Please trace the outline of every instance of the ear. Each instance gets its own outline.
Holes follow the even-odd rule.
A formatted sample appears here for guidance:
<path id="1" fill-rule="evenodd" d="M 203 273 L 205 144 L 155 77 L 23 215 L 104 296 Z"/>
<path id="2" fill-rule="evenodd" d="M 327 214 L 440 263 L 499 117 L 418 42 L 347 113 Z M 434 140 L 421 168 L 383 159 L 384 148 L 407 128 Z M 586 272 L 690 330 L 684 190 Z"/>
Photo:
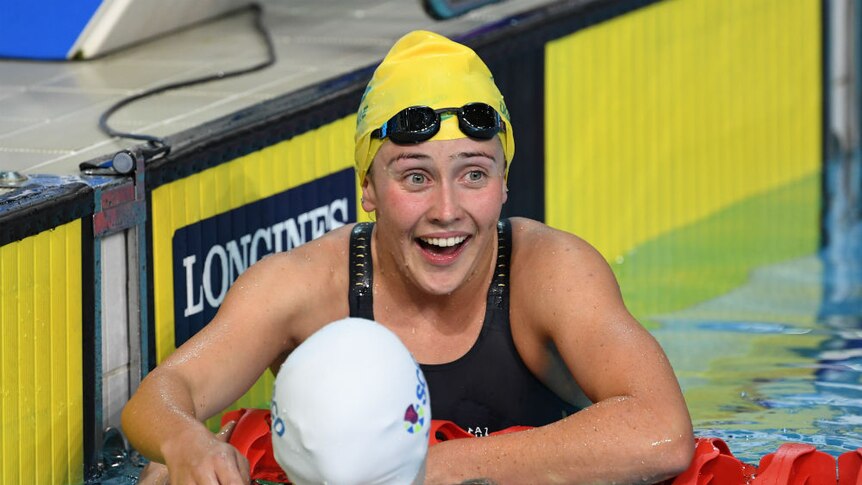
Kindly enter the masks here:
<path id="1" fill-rule="evenodd" d="M 372 174 L 368 172 L 361 185 L 362 194 L 361 203 L 363 210 L 368 213 L 371 213 L 375 211 L 377 206 L 376 199 L 376 192 L 373 183 L 371 180 Z"/>
<path id="2" fill-rule="evenodd" d="M 502 202 L 504 205 L 508 198 L 508 191 L 509 191 L 506 179 L 504 177 L 504 182 L 502 186 L 502 192 L 503 190 L 502 198 Z"/>

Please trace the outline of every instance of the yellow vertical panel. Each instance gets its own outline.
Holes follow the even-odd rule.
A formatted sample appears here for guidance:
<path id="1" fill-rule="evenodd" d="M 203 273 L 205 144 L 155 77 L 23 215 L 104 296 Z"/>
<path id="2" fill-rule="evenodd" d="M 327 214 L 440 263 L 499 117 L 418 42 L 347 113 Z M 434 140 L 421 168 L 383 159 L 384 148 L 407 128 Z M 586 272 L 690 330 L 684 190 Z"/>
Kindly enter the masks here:
<path id="1" fill-rule="evenodd" d="M 604 129 L 604 139 L 610 141 L 610 155 L 604 165 L 595 167 L 596 187 L 606 187 L 619 179 L 615 178 L 614 174 L 619 172 L 622 158 L 621 145 L 628 142 L 629 137 L 627 132 L 623 137 L 621 127 L 627 117 L 626 108 L 623 103 L 623 95 L 625 83 L 621 83 L 621 66 L 611 64 L 606 67 L 605 75 L 602 85 L 602 90 L 607 91 L 613 86 L 618 88 L 614 96 L 601 96 L 608 107 L 605 111 L 606 115 L 603 119 Z M 604 229 L 605 239 L 612 241 L 616 244 L 623 244 L 624 231 L 620 229 L 628 226 L 632 216 L 632 211 L 615 214 L 618 219 L 612 223 L 600 224 Z M 624 30 L 615 35 L 606 31 L 604 37 L 605 47 L 604 51 L 613 57 L 621 57 L 625 52 L 619 47 L 619 40 Z M 605 215 L 605 221 L 609 220 L 609 215 Z"/>
<path id="2" fill-rule="evenodd" d="M 51 246 L 50 253 L 50 279 L 52 284 L 50 314 L 51 345 L 49 355 L 51 376 L 50 380 L 51 398 L 51 420 L 52 426 L 50 452 L 53 475 L 52 483 L 70 482 L 70 477 L 67 468 L 69 463 L 66 439 L 70 419 L 67 401 L 70 385 L 66 378 L 65 365 L 68 357 L 66 352 L 69 328 L 67 322 L 72 317 L 67 310 L 65 303 L 68 299 L 69 289 L 65 282 L 66 264 L 70 256 L 65 245 L 65 234 L 58 229 L 50 233 Z"/>
<path id="3" fill-rule="evenodd" d="M 0 333 L 2 340 L 0 347 L 2 354 L 2 401 L 2 442 L 3 467 L 1 471 L 3 483 L 18 483 L 20 479 L 20 449 L 19 445 L 21 431 L 18 413 L 18 390 L 20 383 L 17 368 L 20 363 L 18 341 L 19 326 L 21 323 L 18 317 L 18 308 L 16 304 L 18 289 L 18 251 L 20 241 L 1 247 L 2 270 L 0 274 L 3 284 L 3 303 L 0 307 L 0 312 L 3 316 L 3 323 Z"/>
<path id="4" fill-rule="evenodd" d="M 262 188 L 263 181 L 257 178 L 257 174 L 259 173 L 260 151 L 257 151 L 244 156 L 234 161 L 235 164 L 242 174 L 243 185 L 244 189 L 242 193 L 242 197 L 238 203 L 239 205 L 243 205 L 249 201 L 255 201 L 261 199 Z"/>
<path id="5" fill-rule="evenodd" d="M 300 145 L 297 143 L 285 143 L 272 147 L 272 152 L 277 154 L 276 157 L 283 170 L 282 174 L 285 180 L 294 180 L 301 179 L 301 174 L 300 170 L 302 165 L 293 161 L 301 159 Z"/>
<path id="6" fill-rule="evenodd" d="M 6 273 L 4 257 L 5 251 L 12 247 L 11 243 L 8 247 L 0 247 L 0 386 L 4 384 L 5 371 L 7 364 L 5 360 L 7 358 L 3 349 L 6 347 L 5 336 L 3 330 L 8 325 L 8 321 L 2 309 L 4 307 L 3 303 L 9 294 L 7 287 L 8 282 L 1 276 Z M 0 428 L 0 479 L 5 478 L 2 470 L 8 469 L 11 465 L 6 462 L 5 453 L 6 448 L 5 437 L 5 432 Z M 4 393 L 0 392 L 0 426 L 5 427 L 6 420 L 5 415 L 8 404 L 5 401 Z"/>
<path id="7" fill-rule="evenodd" d="M 324 158 L 327 170 L 332 171 L 336 170 L 339 158 L 346 157 L 349 162 L 349 166 L 353 166 L 353 153 L 352 146 L 348 145 L 347 150 L 340 141 L 344 139 L 353 140 L 353 130 L 344 129 L 350 125 L 343 119 L 335 123 L 335 129 L 331 132 L 327 138 L 326 156 Z"/>
<path id="8" fill-rule="evenodd" d="M 271 175 L 272 167 L 266 163 L 269 158 L 266 150 L 261 150 L 249 155 L 251 158 L 249 166 L 250 170 L 249 177 L 252 181 L 256 181 L 255 185 L 256 191 L 254 195 L 255 200 L 263 198 L 274 194 L 275 185 Z"/>
<path id="9" fill-rule="evenodd" d="M 222 212 L 225 207 L 230 207 L 229 189 L 231 181 L 224 178 L 224 176 L 213 170 L 208 170 L 201 173 L 199 179 L 202 186 L 208 188 L 208 192 L 215 192 L 208 194 L 207 201 L 204 202 L 206 208 L 202 214 L 202 219 L 213 217 Z"/>
<path id="10" fill-rule="evenodd" d="M 207 187 L 210 193 L 208 200 L 205 204 L 206 209 L 202 212 L 202 218 L 205 219 L 215 216 L 223 211 L 223 207 L 230 207 L 230 200 L 228 188 L 229 181 L 224 179 L 224 176 L 213 170 L 207 170 L 200 173 L 196 180 L 199 180 L 200 185 Z M 173 227 L 181 227 L 185 225 L 185 221 L 177 221 Z M 180 190 L 182 186 L 177 183 L 173 183 L 177 190 Z M 173 234 L 173 229 L 170 233 Z"/>
<path id="11" fill-rule="evenodd" d="M 256 178 L 256 169 L 257 151 L 234 160 L 231 165 L 235 168 L 238 178 L 232 180 L 237 180 L 242 188 L 236 201 L 237 206 L 243 205 L 245 201 L 258 199 L 256 192 L 262 181 Z"/>
<path id="12" fill-rule="evenodd" d="M 247 155 L 238 160 L 236 166 L 241 170 L 244 190 L 242 201 L 252 201 L 260 199 L 262 191 L 261 188 L 265 181 L 257 176 L 261 172 L 259 151 Z"/>
<path id="13" fill-rule="evenodd" d="M 83 461 L 84 451 L 82 438 L 84 434 L 82 417 L 83 413 L 83 367 L 82 344 L 83 339 L 82 308 L 83 299 L 81 258 L 82 248 L 80 220 L 66 226 L 75 227 L 74 231 L 68 230 L 65 241 L 68 255 L 66 278 L 65 283 L 69 288 L 67 296 L 66 306 L 70 324 L 68 333 L 67 350 L 69 356 L 67 367 L 67 380 L 70 384 L 68 391 L 68 404 L 69 412 L 68 431 L 70 438 L 68 451 L 70 475 L 70 483 L 76 483 L 83 482 Z M 75 259 L 76 264 L 68 264 Z"/>
<path id="14" fill-rule="evenodd" d="M 311 148 L 308 143 L 309 133 L 305 133 L 296 137 L 295 143 L 298 150 L 298 158 L 295 160 L 302 160 L 306 163 L 296 163 L 295 165 L 298 169 L 298 180 L 309 180 L 313 178 L 313 174 L 316 170 L 315 163 L 316 161 L 311 158 Z"/>
<path id="15" fill-rule="evenodd" d="M 584 118 L 579 126 L 572 125 L 571 131 L 565 134 L 575 135 L 577 130 L 582 130 L 583 136 L 595 140 L 597 124 L 594 119 L 596 97 L 594 76 L 570 76 L 581 85 L 584 92 L 582 100 L 584 107 Z M 584 206 L 587 200 L 592 200 L 594 197 L 591 191 L 594 185 L 588 184 L 578 190 L 574 190 L 568 193 L 579 195 L 577 204 L 572 204 L 566 200 L 569 196 L 562 191 L 557 194 L 560 205 L 570 207 L 576 211 L 581 224 L 589 223 L 591 227 L 595 226 L 594 221 L 588 219 L 593 215 Z M 592 46 L 595 42 L 595 37 L 584 40 L 580 53 L 583 57 L 583 63 L 575 59 L 570 59 L 575 68 L 591 73 L 595 64 Z M 571 178 L 588 179 L 591 166 L 585 163 L 570 163 L 565 166 Z M 565 51 L 561 49 L 557 58 L 557 62 L 564 63 L 569 62 Z M 592 157 L 590 150 L 592 146 L 585 143 L 581 143 L 585 157 Z M 565 92 L 566 86 L 566 76 L 560 76 L 561 80 L 557 84 L 557 88 Z M 559 115 L 554 118 L 563 126 L 567 123 L 564 112 L 560 111 Z M 572 96 L 561 95 L 561 99 L 572 101 Z M 548 147 L 552 150 L 558 147 Z M 560 143 L 560 146 L 568 144 Z"/>
<path id="16" fill-rule="evenodd" d="M 13 246 L 11 244 L 4 247 L 0 247 L 0 390 L 5 382 L 5 375 L 8 364 L 5 360 L 9 358 L 5 350 L 7 345 L 4 329 L 11 324 L 3 310 L 5 305 L 1 303 L 8 301 L 8 295 L 11 295 L 8 288 L 9 281 L 1 275 L 8 273 L 8 267 L 5 258 L 6 251 L 11 251 Z M 3 470 L 8 469 L 12 464 L 7 462 L 6 453 L 7 446 L 5 433 L 6 415 L 9 404 L 6 401 L 5 393 L 0 392 L 0 426 L 4 427 L 0 429 L 0 479 L 6 479 Z"/>
<path id="17" fill-rule="evenodd" d="M 262 150 L 259 154 L 260 163 L 258 165 L 258 172 L 256 176 L 261 182 L 262 194 L 266 197 L 277 193 L 277 181 L 274 175 L 277 171 L 277 167 L 274 163 L 274 155 L 272 150 Z"/>
<path id="18" fill-rule="evenodd" d="M 546 50 L 546 205 L 548 223 L 579 234 L 592 242 L 611 260 L 620 257 L 642 242 L 705 217 L 741 200 L 786 185 L 820 170 L 820 13 L 818 0 L 677 0 L 660 2 L 549 43 Z"/>
<path id="19" fill-rule="evenodd" d="M 280 185 L 277 181 L 289 180 L 289 170 L 290 162 L 283 150 L 276 150 L 273 147 L 265 149 L 267 156 L 267 166 L 272 167 L 272 178 L 273 184 L 271 188 L 272 193 L 276 193 Z"/>
<path id="20" fill-rule="evenodd" d="M 319 154 L 317 158 L 319 164 L 318 166 L 318 170 L 329 172 L 334 171 L 334 164 L 333 164 L 336 151 L 336 147 L 334 141 L 334 135 L 338 131 L 339 125 L 336 121 L 334 128 L 325 136 L 318 137 L 316 149 L 318 150 Z"/>
<path id="21" fill-rule="evenodd" d="M 80 222 L 76 221 L 0 247 L 0 360 L 0 387 L 3 391 L 0 401 L 0 478 L 3 483 L 38 483 L 55 484 L 78 483 L 83 482 L 83 414 L 81 312 L 81 271 Z M 78 291 L 67 294 L 70 274 L 77 275 L 73 285 Z M 70 343 L 67 334 L 72 334 L 74 340 Z M 70 411 L 74 415 L 73 422 L 69 419 Z"/>
<path id="22" fill-rule="evenodd" d="M 333 152 L 332 137 L 333 133 L 337 130 L 337 123 L 333 124 L 333 129 L 313 139 L 310 147 L 316 155 L 314 158 L 315 162 L 315 171 L 319 173 L 327 173 L 331 171 L 332 165 L 332 156 Z"/>
<path id="23" fill-rule="evenodd" d="M 33 304 L 35 287 L 34 282 L 34 241 L 38 236 L 21 239 L 18 248 L 18 295 L 17 300 L 19 325 L 17 346 L 19 350 L 18 369 L 18 387 L 14 390 L 18 395 L 18 417 L 20 433 L 19 440 L 21 471 L 19 478 L 23 483 L 35 483 L 36 444 L 35 440 L 36 418 L 34 411 L 35 405 L 33 398 L 34 374 L 33 360 L 38 354 L 38 350 L 35 346 Z"/>
<path id="24" fill-rule="evenodd" d="M 645 147 L 651 146 L 643 140 L 643 132 L 636 128 L 652 122 L 653 112 L 635 111 L 628 118 L 624 132 L 630 140 L 626 145 L 625 160 L 639 155 L 632 147 L 638 146 Z M 652 39 L 647 35 L 653 30 L 652 25 L 648 27 L 648 23 L 641 23 L 634 26 L 625 48 L 630 51 L 642 46 L 651 45 Z M 645 47 L 643 55 L 635 57 L 630 76 L 634 79 L 647 79 L 647 69 L 651 66 L 650 55 L 651 49 Z M 638 99 L 650 96 L 653 86 L 646 83 L 629 83 L 629 93 L 628 104 L 632 104 Z M 634 207 L 631 225 L 627 230 L 628 235 L 643 233 L 646 216 L 643 211 L 643 207 Z M 626 191 L 636 198 L 643 198 L 643 185 L 635 183 L 631 177 L 626 177 L 627 185 Z M 653 181 L 656 186 L 660 181 Z"/>
<path id="25" fill-rule="evenodd" d="M 246 187 L 244 199 L 254 201 L 262 199 L 266 193 L 265 187 L 267 184 L 267 177 L 261 178 L 261 174 L 264 169 L 262 164 L 263 158 L 261 155 L 263 149 L 244 156 L 240 160 L 239 164 L 243 168 L 245 185 Z"/>
<path id="26" fill-rule="evenodd" d="M 561 76 L 548 76 L 545 81 L 548 92 L 560 93 L 557 101 L 578 110 L 578 113 L 573 113 L 572 117 L 583 118 L 583 103 L 569 101 L 566 96 L 572 93 L 578 93 L 583 92 L 583 89 L 578 89 L 580 79 L 572 79 L 571 84 L 572 89 L 568 91 L 557 86 L 561 79 Z M 572 157 L 570 153 L 573 148 L 578 149 L 584 145 L 564 144 L 560 144 L 556 146 L 557 150 L 556 155 L 561 159 L 571 159 Z M 570 193 L 557 193 L 557 203 L 564 204 L 570 206 L 576 205 L 575 198 L 576 194 Z M 546 50 L 546 58 L 545 62 L 549 65 L 556 65 L 560 62 L 556 59 L 563 49 Z M 545 113 L 545 121 L 552 125 L 557 125 L 562 122 L 559 119 L 560 111 L 550 111 Z"/>
<path id="27" fill-rule="evenodd" d="M 275 185 L 271 175 L 272 167 L 266 163 L 269 158 L 265 153 L 265 150 L 261 150 L 250 155 L 252 157 L 254 170 L 249 176 L 256 180 L 255 189 L 254 200 L 258 200 L 274 194 Z"/>
<path id="28" fill-rule="evenodd" d="M 354 134 L 355 120 L 351 117 L 346 117 L 336 122 L 337 133 L 335 130 L 331 135 L 329 143 L 331 148 L 330 155 L 328 159 L 330 163 L 330 169 L 335 169 L 339 164 L 339 159 L 345 157 L 348 161 L 348 166 L 353 166 L 354 154 L 354 146 L 352 142 Z M 344 139 L 350 140 L 347 144 L 342 143 Z"/>
<path id="29" fill-rule="evenodd" d="M 220 182 L 220 186 L 225 189 L 224 195 L 227 205 L 218 207 L 219 213 L 225 210 L 225 207 L 232 207 L 237 206 L 242 198 L 241 193 L 242 189 L 241 170 L 235 163 L 230 163 L 209 169 L 219 174 L 223 178 Z M 233 190 L 229 190 L 230 186 L 233 186 Z"/>
<path id="30" fill-rule="evenodd" d="M 290 175 L 298 180 L 303 180 L 310 179 L 314 170 L 314 161 L 308 159 L 310 151 L 307 142 L 308 134 L 306 133 L 298 136 L 293 144 L 295 150 L 294 154 L 296 158 L 293 160 L 309 160 L 308 163 L 291 163 L 295 171 Z"/>
<path id="31" fill-rule="evenodd" d="M 170 184 L 154 190 L 151 194 L 150 214 L 152 233 L 152 252 L 154 256 L 153 273 L 153 281 L 158 282 L 163 282 L 170 278 L 170 267 L 164 264 L 155 264 L 157 255 L 170 254 L 172 220 L 171 215 L 171 209 Z M 155 322 L 163 322 L 170 319 L 169 314 L 173 306 L 172 300 L 169 304 L 164 300 L 173 296 L 169 294 L 170 289 L 163 284 L 155 284 L 153 288 L 153 299 L 154 303 L 153 318 Z M 163 326 L 155 331 L 155 350 L 157 362 L 163 360 L 166 355 L 165 350 L 168 346 L 164 342 L 169 339 L 173 339 L 173 329 Z M 166 335 L 170 332 L 170 336 Z"/>
<path id="32" fill-rule="evenodd" d="M 184 218 L 184 200 L 183 193 L 178 185 L 171 184 L 163 187 L 153 193 L 152 209 L 153 215 L 153 254 L 170 254 L 172 247 L 172 241 L 170 227 L 180 224 Z M 173 321 L 173 294 L 169 287 L 156 285 L 154 289 L 155 321 Z M 156 355 L 157 361 L 163 360 L 169 353 L 173 346 L 175 336 L 173 326 L 165 326 L 156 329 L 155 335 Z M 172 277 L 170 264 L 166 265 L 154 265 L 154 280 L 159 281 Z M 157 219 L 157 213 L 162 216 Z"/>
<path id="33" fill-rule="evenodd" d="M 34 253 L 38 258 L 34 270 L 34 345 L 35 351 L 33 360 L 34 380 L 34 414 L 37 418 L 35 434 L 37 447 L 35 468 L 35 483 L 52 483 L 52 457 L 50 451 L 53 423 L 47 418 L 51 416 L 51 363 L 46 352 L 50 352 L 52 335 L 50 326 L 51 318 L 51 292 L 54 283 L 51 279 L 51 239 L 49 232 L 35 238 Z"/>

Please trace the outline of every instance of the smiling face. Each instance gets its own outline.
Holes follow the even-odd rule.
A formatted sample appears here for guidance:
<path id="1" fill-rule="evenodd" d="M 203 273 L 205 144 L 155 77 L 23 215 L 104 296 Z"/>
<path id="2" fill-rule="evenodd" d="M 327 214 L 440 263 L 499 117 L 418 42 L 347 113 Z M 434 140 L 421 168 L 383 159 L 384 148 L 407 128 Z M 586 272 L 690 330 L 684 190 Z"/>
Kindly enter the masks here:
<path id="1" fill-rule="evenodd" d="M 493 140 L 481 141 L 468 138 L 430 141 L 414 145 L 399 145 L 386 141 L 376 154 L 371 170 L 363 183 L 363 210 L 376 212 L 377 225 L 375 230 L 378 256 L 398 268 L 403 278 L 422 291 L 434 295 L 452 294 L 475 275 L 489 271 L 496 243 L 496 225 L 507 196 L 504 177 L 505 161 L 500 140 L 496 136 Z"/>

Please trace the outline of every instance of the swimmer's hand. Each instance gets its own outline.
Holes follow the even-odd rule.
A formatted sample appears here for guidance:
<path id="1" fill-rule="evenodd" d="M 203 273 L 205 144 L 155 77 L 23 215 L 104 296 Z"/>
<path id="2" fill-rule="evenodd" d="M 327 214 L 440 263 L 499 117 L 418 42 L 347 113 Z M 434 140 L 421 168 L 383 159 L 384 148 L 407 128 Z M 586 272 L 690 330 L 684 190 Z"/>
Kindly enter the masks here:
<path id="1" fill-rule="evenodd" d="M 246 458 L 234 447 L 227 442 L 236 424 L 234 420 L 223 426 L 219 432 L 214 435 L 204 436 L 199 433 L 189 437 L 179 436 L 168 445 L 164 455 L 170 478 L 170 484 L 196 485 L 213 484 L 250 484 L 249 464 Z"/>

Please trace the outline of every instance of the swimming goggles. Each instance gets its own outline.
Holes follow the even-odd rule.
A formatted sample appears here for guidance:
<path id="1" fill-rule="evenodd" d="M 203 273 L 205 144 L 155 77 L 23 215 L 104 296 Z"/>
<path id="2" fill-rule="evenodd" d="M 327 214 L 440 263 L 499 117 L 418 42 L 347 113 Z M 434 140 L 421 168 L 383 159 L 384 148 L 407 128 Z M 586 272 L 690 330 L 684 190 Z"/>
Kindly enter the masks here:
<path id="1" fill-rule="evenodd" d="M 399 144 L 416 144 L 430 139 L 439 132 L 441 121 L 441 114 L 454 114 L 458 117 L 459 127 L 464 134 L 470 137 L 485 140 L 492 139 L 498 132 L 505 132 L 505 123 L 494 108 L 486 103 L 468 103 L 460 108 L 448 108 L 436 109 L 426 106 L 414 106 L 406 108 L 397 113 L 379 128 L 372 131 L 371 137 L 381 139 L 388 138 L 392 141 Z"/>

